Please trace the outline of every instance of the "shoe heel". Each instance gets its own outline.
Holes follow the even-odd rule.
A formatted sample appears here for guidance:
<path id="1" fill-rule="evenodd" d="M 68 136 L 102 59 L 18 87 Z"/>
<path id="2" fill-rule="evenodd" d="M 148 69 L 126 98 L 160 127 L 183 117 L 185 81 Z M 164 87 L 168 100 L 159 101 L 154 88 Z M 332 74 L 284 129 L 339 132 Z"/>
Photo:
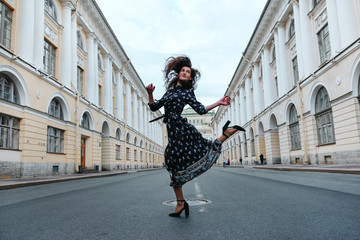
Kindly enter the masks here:
<path id="1" fill-rule="evenodd" d="M 185 216 L 189 216 L 189 206 L 187 202 L 184 203 L 185 212 Z"/>

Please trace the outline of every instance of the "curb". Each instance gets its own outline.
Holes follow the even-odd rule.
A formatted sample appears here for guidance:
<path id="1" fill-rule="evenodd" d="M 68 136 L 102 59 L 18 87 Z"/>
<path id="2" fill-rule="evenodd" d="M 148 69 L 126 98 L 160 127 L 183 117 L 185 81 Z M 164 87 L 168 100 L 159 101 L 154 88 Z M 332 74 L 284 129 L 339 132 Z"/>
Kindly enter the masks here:
<path id="1" fill-rule="evenodd" d="M 321 172 L 334 173 L 353 174 L 360 174 L 360 170 L 350 169 L 338 169 L 314 168 L 296 168 L 278 167 L 258 167 L 254 166 L 253 168 L 258 169 L 270 170 L 285 171 L 294 171 L 313 172 Z"/>
<path id="2" fill-rule="evenodd" d="M 56 179 L 32 180 L 28 181 L 30 182 L 22 182 L 5 185 L 0 185 L 0 191 L 3 190 L 17 188 L 31 186 L 47 184 L 59 182 L 64 182 L 69 181 L 86 179 L 93 178 L 107 177 L 126 174 L 132 173 L 143 172 L 153 171 L 157 170 L 161 170 L 164 168 L 156 168 L 152 169 L 145 169 L 134 171 L 125 171 L 121 172 L 107 173 L 103 174 L 95 173 L 91 175 L 83 175 L 81 174 L 68 177 L 60 178 Z"/>

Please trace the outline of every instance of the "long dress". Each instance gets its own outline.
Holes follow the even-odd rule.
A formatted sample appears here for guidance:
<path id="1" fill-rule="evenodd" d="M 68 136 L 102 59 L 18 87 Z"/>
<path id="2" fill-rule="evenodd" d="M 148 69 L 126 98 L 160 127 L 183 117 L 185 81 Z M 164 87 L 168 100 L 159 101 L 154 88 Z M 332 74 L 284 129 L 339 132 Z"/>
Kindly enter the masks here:
<path id="1" fill-rule="evenodd" d="M 221 152 L 221 143 L 219 140 L 211 141 L 203 138 L 200 132 L 192 125 L 188 123 L 187 119 L 182 117 L 181 114 L 186 104 L 188 104 L 199 114 L 206 114 L 207 112 L 204 106 L 199 102 L 196 99 L 193 89 L 186 89 L 181 86 L 175 86 L 175 87 L 167 91 L 160 100 L 156 101 L 152 104 L 148 104 L 152 111 L 156 111 L 164 105 L 165 111 L 163 122 L 167 124 L 168 138 L 168 144 L 165 150 L 165 166 L 170 175 L 171 180 L 170 185 L 172 187 L 181 187 L 182 185 L 210 169 L 212 165 L 216 162 Z"/>

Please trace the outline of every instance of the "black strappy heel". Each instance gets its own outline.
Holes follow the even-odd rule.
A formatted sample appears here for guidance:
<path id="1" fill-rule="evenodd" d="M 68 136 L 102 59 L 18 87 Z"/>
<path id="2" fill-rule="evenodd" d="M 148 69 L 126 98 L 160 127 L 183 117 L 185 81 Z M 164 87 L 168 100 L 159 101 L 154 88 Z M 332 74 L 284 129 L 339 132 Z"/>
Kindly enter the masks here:
<path id="1" fill-rule="evenodd" d="M 227 138 L 228 138 L 230 137 L 225 134 L 226 129 L 233 128 L 231 129 L 236 129 L 240 131 L 245 131 L 243 132 L 247 131 L 243 128 L 237 125 L 231 126 L 229 128 L 229 125 L 231 121 L 229 120 L 228 120 L 223 127 L 223 132 L 222 134 Z"/>
<path id="2" fill-rule="evenodd" d="M 184 200 L 177 200 L 177 202 L 184 202 L 184 206 L 181 211 L 180 211 L 177 213 L 170 213 L 169 216 L 172 217 L 180 217 L 180 216 L 184 209 L 185 211 L 185 216 L 189 216 L 189 207 L 188 203 Z"/>

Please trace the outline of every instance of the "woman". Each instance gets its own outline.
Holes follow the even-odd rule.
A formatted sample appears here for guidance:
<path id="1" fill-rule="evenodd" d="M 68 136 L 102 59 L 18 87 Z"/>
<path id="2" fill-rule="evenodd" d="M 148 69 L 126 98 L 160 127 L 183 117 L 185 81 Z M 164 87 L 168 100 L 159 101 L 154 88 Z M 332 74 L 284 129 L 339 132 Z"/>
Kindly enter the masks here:
<path id="1" fill-rule="evenodd" d="M 164 105 L 165 111 L 163 122 L 167 124 L 168 138 L 168 144 L 165 150 L 165 162 L 166 168 L 170 175 L 171 181 L 170 186 L 172 186 L 177 200 L 177 205 L 174 213 L 168 215 L 174 217 L 179 217 L 183 210 L 185 210 L 185 215 L 189 216 L 189 206 L 184 199 L 182 189 L 182 185 L 208 170 L 215 163 L 219 156 L 221 151 L 221 145 L 224 141 L 238 130 L 245 131 L 244 129 L 238 126 L 228 127 L 230 122 L 229 120 L 223 128 L 223 135 L 214 141 L 210 141 L 204 138 L 194 126 L 188 123 L 186 118 L 181 117 L 182 110 L 187 103 L 199 114 L 205 114 L 210 110 L 220 105 L 230 105 L 230 98 L 225 96 L 215 103 L 206 107 L 196 100 L 193 89 L 200 75 L 199 71 L 193 68 L 190 59 L 184 55 L 179 57 L 171 57 L 167 59 L 167 63 L 164 70 L 165 80 L 165 84 L 167 91 L 160 100 L 154 102 L 153 93 L 155 87 L 152 83 L 146 87 L 149 98 L 149 106 L 152 111 L 156 111 Z"/>

